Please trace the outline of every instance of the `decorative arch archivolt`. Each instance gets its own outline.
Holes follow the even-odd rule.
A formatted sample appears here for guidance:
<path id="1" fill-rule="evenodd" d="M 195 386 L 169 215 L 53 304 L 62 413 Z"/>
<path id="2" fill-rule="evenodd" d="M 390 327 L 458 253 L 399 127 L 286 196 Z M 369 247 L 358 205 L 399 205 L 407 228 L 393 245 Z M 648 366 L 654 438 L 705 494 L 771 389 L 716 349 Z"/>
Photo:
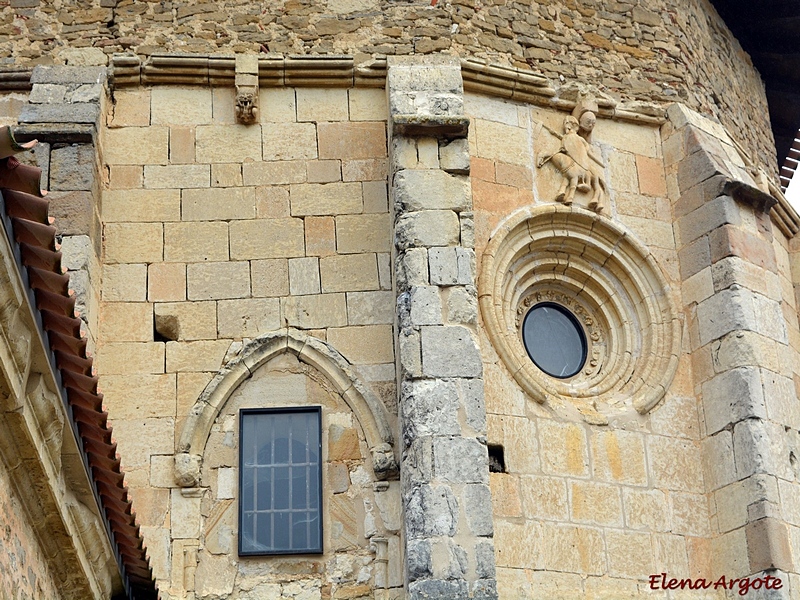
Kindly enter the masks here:
<path id="1" fill-rule="evenodd" d="M 519 209 L 498 226 L 482 257 L 479 279 L 479 305 L 488 336 L 501 359 L 519 385 L 535 400 L 542 403 L 557 399 L 575 404 L 587 422 L 599 424 L 607 423 L 607 415 L 630 406 L 645 414 L 661 400 L 675 375 L 680 351 L 680 324 L 668 285 L 651 253 L 624 227 L 608 218 L 575 206 L 546 205 Z M 521 338 L 520 325 L 522 317 L 533 306 L 544 301 L 561 304 L 580 320 L 588 340 L 588 357 L 580 373 L 567 380 L 553 378 L 538 369 L 528 357 Z"/>
<path id="2" fill-rule="evenodd" d="M 202 460 L 213 424 L 225 404 L 238 387 L 248 379 L 260 367 L 283 353 L 291 353 L 301 362 L 311 366 L 324 375 L 354 414 L 362 427 L 369 446 L 376 478 L 387 479 L 396 475 L 398 470 L 392 447 L 393 438 L 386 411 L 382 403 L 358 378 L 345 358 L 325 342 L 296 330 L 285 329 L 257 337 L 245 344 L 239 355 L 224 366 L 206 387 L 191 409 L 181 432 L 175 455 L 175 480 L 182 487 L 195 487 L 200 484 Z"/>

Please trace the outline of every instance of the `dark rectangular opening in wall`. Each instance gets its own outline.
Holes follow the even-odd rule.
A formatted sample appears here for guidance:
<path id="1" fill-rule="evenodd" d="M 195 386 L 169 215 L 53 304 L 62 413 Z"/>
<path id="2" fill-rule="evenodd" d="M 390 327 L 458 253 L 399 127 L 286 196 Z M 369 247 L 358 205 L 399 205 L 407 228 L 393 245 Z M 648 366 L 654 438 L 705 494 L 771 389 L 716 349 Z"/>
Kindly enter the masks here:
<path id="1" fill-rule="evenodd" d="M 506 473 L 506 467 L 504 457 L 504 449 L 502 445 L 498 445 L 488 444 L 489 466 L 489 471 L 495 473 Z"/>

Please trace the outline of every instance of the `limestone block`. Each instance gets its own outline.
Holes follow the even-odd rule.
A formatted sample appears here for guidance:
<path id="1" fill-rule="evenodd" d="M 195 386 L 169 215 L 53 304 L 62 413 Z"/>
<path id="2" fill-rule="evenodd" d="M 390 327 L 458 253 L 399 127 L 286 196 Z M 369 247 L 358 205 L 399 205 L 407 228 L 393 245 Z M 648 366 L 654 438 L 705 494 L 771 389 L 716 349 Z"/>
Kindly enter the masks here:
<path id="1" fill-rule="evenodd" d="M 648 482 L 644 457 L 644 441 L 641 434 L 622 430 L 598 431 L 591 438 L 592 466 L 594 478 L 603 481 L 625 483 L 633 485 L 644 485 Z"/>
<path id="2" fill-rule="evenodd" d="M 312 122 L 331 121 L 347 121 L 349 116 L 348 103 L 348 90 L 332 88 L 298 88 L 296 92 L 297 120 L 301 122 L 308 121 Z"/>
<path id="3" fill-rule="evenodd" d="M 146 418 L 126 420 L 115 419 L 112 424 L 119 451 L 122 456 L 123 471 L 140 467 L 145 467 L 149 465 L 151 455 L 165 455 L 174 453 L 174 418 Z"/>
<path id="4" fill-rule="evenodd" d="M 623 577 L 634 578 L 642 575 L 636 575 L 643 573 L 652 573 L 654 569 L 651 542 L 651 535 L 647 533 L 627 532 L 612 530 L 606 530 L 606 541 L 609 573 L 613 575 Z"/>
<path id="5" fill-rule="evenodd" d="M 541 450 L 542 470 L 546 473 L 562 476 L 567 473 L 579 476 L 585 476 L 589 474 L 588 452 L 585 429 L 581 426 L 571 423 L 561 423 L 543 419 L 537 422 L 539 437 L 539 446 Z"/>
<path id="6" fill-rule="evenodd" d="M 197 263 L 187 265 L 187 299 L 192 300 L 213 300 L 237 298 L 242 298 L 250 296 L 250 274 L 249 263 L 245 261 L 235 262 Z"/>
<path id="7" fill-rule="evenodd" d="M 466 415 L 466 423 L 478 436 L 485 436 L 487 429 L 483 381 L 479 379 L 465 379 L 457 382 L 457 386 L 460 403 L 463 408 Z"/>
<path id="8" fill-rule="evenodd" d="M 736 203 L 730 196 L 720 196 L 703 204 L 695 210 L 679 218 L 675 223 L 676 231 L 676 240 L 680 248 L 701 236 L 714 230 L 726 224 L 737 225 L 741 224 L 741 215 Z"/>
<path id="9" fill-rule="evenodd" d="M 173 489 L 171 492 L 171 508 L 170 512 L 171 532 L 172 539 L 198 538 L 200 531 L 201 515 L 200 511 L 201 497 L 187 497 L 183 496 L 180 489 Z"/>
<path id="10" fill-rule="evenodd" d="M 95 147 L 90 144 L 73 144 L 68 146 L 52 149 L 50 153 L 49 178 L 49 190 L 58 191 L 91 190 L 94 184 L 96 171 L 95 162 Z"/>
<path id="11" fill-rule="evenodd" d="M 243 221 L 234 221 L 230 223 L 231 258 L 235 260 L 280 258 L 298 257 L 304 255 L 304 231 L 302 219 L 285 218 L 283 219 L 263 219 Z"/>
<path id="12" fill-rule="evenodd" d="M 251 219 L 256 217 L 254 188 L 208 188 L 206 189 L 187 189 L 182 191 L 181 212 L 182 220 L 189 221 L 203 221 L 245 219 Z"/>
<path id="13" fill-rule="evenodd" d="M 702 442 L 703 450 L 702 454 L 704 470 L 704 477 L 707 489 L 715 490 L 736 480 L 737 476 L 734 458 L 732 436 L 730 431 L 721 431 L 713 435 L 704 438 Z"/>
<path id="14" fill-rule="evenodd" d="M 605 550 L 601 530 L 590 527 L 578 527 L 567 525 L 556 525 L 544 522 L 541 529 L 541 561 L 544 568 L 550 570 L 560 570 L 592 574 L 600 574 L 606 572 Z M 575 553 L 576 548 L 581 550 Z"/>
<path id="15" fill-rule="evenodd" d="M 507 471 L 511 473 L 531 473 L 540 471 L 538 458 L 540 453 L 537 444 L 536 425 L 528 419 L 509 416 L 487 415 L 488 437 L 491 443 L 500 443 L 506 448 L 505 457 Z"/>
<path id="16" fill-rule="evenodd" d="M 188 222 L 164 223 L 164 260 L 170 262 L 178 262 L 185 263 L 211 261 L 228 261 L 228 224 L 223 222 L 204 222 Z"/>
<path id="17" fill-rule="evenodd" d="M 156 374 L 164 373 L 164 364 L 165 348 L 163 343 L 145 342 L 143 343 L 105 343 L 98 346 L 94 364 L 99 372 L 103 376 L 119 374 L 147 373 Z"/>
<path id="18" fill-rule="evenodd" d="M 261 186 L 256 188 L 256 210 L 258 218 L 284 218 L 290 216 L 290 210 L 289 191 L 286 187 L 270 186 Z"/>
<path id="19" fill-rule="evenodd" d="M 400 330 L 398 333 L 398 350 L 403 377 L 412 378 L 422 377 L 421 350 L 421 337 L 419 332 L 407 330 Z"/>
<path id="20" fill-rule="evenodd" d="M 143 187 L 143 167 L 139 165 L 108 165 L 108 188 L 113 190 L 120 189 L 133 189 Z"/>
<path id="21" fill-rule="evenodd" d="M 305 249 L 306 255 L 313 256 L 329 256 L 336 253 L 336 242 L 335 221 L 333 217 L 313 217 L 309 216 L 304 219 L 305 233 Z"/>
<path id="22" fill-rule="evenodd" d="M 433 441 L 433 453 L 435 473 L 438 479 L 455 483 L 478 483 L 487 484 L 479 489 L 474 489 L 468 494 L 466 490 L 471 486 L 465 488 L 465 500 L 471 496 L 466 507 L 468 519 L 477 523 L 479 517 L 475 514 L 470 515 L 470 507 L 475 508 L 480 504 L 485 508 L 487 517 L 491 515 L 491 505 L 488 484 L 489 478 L 488 463 L 488 455 L 486 446 L 474 438 L 463 438 L 459 437 L 449 438 L 435 437 Z M 478 535 L 490 535 L 490 533 L 474 533 Z"/>
<path id="23" fill-rule="evenodd" d="M 174 374 L 131 374 L 129 375 L 104 375 L 101 379 L 101 385 L 104 396 L 104 401 L 108 407 L 112 417 L 116 419 L 126 419 L 166 417 L 174 417 L 176 413 L 176 379 Z"/>
<path id="24" fill-rule="evenodd" d="M 394 293 L 387 291 L 370 291 L 366 292 L 353 292 L 347 293 L 348 325 L 361 325 L 392 324 L 394 320 Z"/>
<path id="25" fill-rule="evenodd" d="M 324 257 L 320 259 L 320 269 L 322 288 L 323 292 L 367 291 L 379 289 L 377 262 L 375 254 L 352 254 Z"/>
<path id="26" fill-rule="evenodd" d="M 772 339 L 781 344 L 788 344 L 788 336 L 786 326 L 787 319 L 784 317 L 781 302 L 770 299 L 758 294 L 753 295 L 757 332 L 768 338 Z M 793 311 L 789 311 L 789 319 L 793 318 Z"/>
<path id="27" fill-rule="evenodd" d="M 200 125 L 195 129 L 196 145 L 196 158 L 199 163 L 220 163 L 243 162 L 248 160 L 258 161 L 262 160 L 262 144 L 260 126 L 252 125 L 228 124 L 224 125 Z"/>
<path id="28" fill-rule="evenodd" d="M 661 142 L 658 127 L 649 127 L 636 124 L 606 119 L 598 119 L 593 134 L 595 140 L 627 152 L 648 157 L 656 158 L 660 157 Z"/>
<path id="29" fill-rule="evenodd" d="M 318 157 L 317 146 L 317 127 L 312 123 L 264 123 L 262 126 L 263 160 L 272 161 L 307 159 L 314 159 Z M 286 142 L 291 139 L 291 143 Z"/>
<path id="30" fill-rule="evenodd" d="M 570 487 L 571 516 L 573 521 L 600 525 L 621 527 L 623 523 L 620 489 L 616 486 L 592 482 L 572 481 Z"/>
<path id="31" fill-rule="evenodd" d="M 101 298 L 106 301 L 141 302 L 146 301 L 147 281 L 147 265 L 139 264 L 110 264 L 105 267 L 104 272 Z"/>
<path id="32" fill-rule="evenodd" d="M 670 519 L 673 533 L 695 536 L 708 536 L 710 531 L 709 518 L 709 501 L 704 495 L 698 494 L 670 493 L 669 497 L 670 503 Z"/>
<path id="33" fill-rule="evenodd" d="M 663 248 L 671 250 L 675 247 L 673 228 L 671 223 L 647 218 L 643 218 L 626 215 L 619 215 L 619 220 L 625 225 L 634 231 L 642 242 L 649 247 Z"/>
<path id="34" fill-rule="evenodd" d="M 472 202 L 470 185 L 469 180 L 466 176 L 449 174 L 444 171 L 436 169 L 416 170 L 406 169 L 395 173 L 393 185 L 395 206 L 398 212 L 407 212 L 423 210 L 453 210 L 457 212 L 470 209 Z"/>
<path id="35" fill-rule="evenodd" d="M 403 435 L 405 439 L 418 439 L 425 436 L 460 435 L 460 428 L 458 420 L 458 394 L 455 384 L 449 381 L 433 380 L 414 380 L 403 382 L 401 387 L 400 406 L 402 413 Z"/>
<path id="36" fill-rule="evenodd" d="M 197 341 L 171 341 L 166 343 L 166 373 L 183 372 L 213 372 L 219 370 L 230 345 L 230 340 L 223 340 Z"/>
<path id="37" fill-rule="evenodd" d="M 636 155 L 636 163 L 639 185 L 639 191 L 643 194 L 650 196 L 663 197 L 667 195 L 666 181 L 661 161 L 658 159 Z"/>
<path id="38" fill-rule="evenodd" d="M 417 151 L 417 144 L 416 139 L 405 136 L 396 136 L 392 138 L 391 157 L 391 162 L 392 172 L 396 174 L 407 169 L 417 169 L 419 166 Z"/>
<path id="39" fill-rule="evenodd" d="M 430 281 L 434 284 L 446 286 L 462 284 L 467 285 L 473 284 L 475 280 L 475 261 L 474 250 L 456 247 L 446 248 L 437 247 L 428 250 Z"/>
<path id="40" fill-rule="evenodd" d="M 317 160 L 315 161 L 306 161 L 306 178 L 309 183 L 328 183 L 342 180 L 341 173 L 341 161 L 335 160 Z"/>
<path id="41" fill-rule="evenodd" d="M 470 159 L 468 141 L 462 138 L 447 142 L 441 142 L 439 146 L 439 161 L 441 169 L 452 174 L 461 174 L 468 175 L 470 172 Z"/>
<path id="42" fill-rule="evenodd" d="M 526 128 L 515 127 L 500 123 L 476 118 L 473 122 L 478 156 L 481 157 L 518 165 L 527 166 L 531 164 L 532 149 Z"/>
<path id="43" fill-rule="evenodd" d="M 753 294 L 747 290 L 738 287 L 723 290 L 699 304 L 697 308 L 697 317 L 699 325 L 700 345 L 704 345 L 713 340 L 720 338 L 731 331 L 740 330 L 746 330 L 757 331 Z"/>
<path id="44" fill-rule="evenodd" d="M 460 326 L 427 326 L 422 328 L 422 360 L 423 372 L 429 377 L 480 377 L 482 373 L 482 364 L 479 350 L 476 341 L 469 330 Z"/>
<path id="45" fill-rule="evenodd" d="M 391 259 L 391 254 L 387 252 L 388 253 L 378 253 L 376 256 L 378 265 L 378 269 L 380 289 L 385 290 L 389 290 L 393 289 L 393 275 L 390 267 Z"/>
<path id="46" fill-rule="evenodd" d="M 332 327 L 344 327 L 347 323 L 346 301 L 344 294 L 326 294 L 303 296 L 293 296 L 281 299 L 282 320 L 289 326 L 305 329 L 314 329 Z"/>
<path id="47" fill-rule="evenodd" d="M 533 522 L 526 522 L 526 535 L 520 535 L 520 523 L 498 519 L 495 523 L 495 532 L 494 536 L 497 567 L 513 567 L 509 570 L 525 573 L 524 569 L 531 568 L 531 557 L 541 557 L 541 541 L 540 524 Z M 504 569 L 498 569 L 498 578 L 502 583 Z M 513 594 L 519 594 L 519 588 L 513 590 Z"/>
<path id="48" fill-rule="evenodd" d="M 378 364 L 394 361 L 393 338 L 392 325 L 365 325 L 340 328 L 329 328 L 327 334 L 327 342 L 344 355 L 352 364 Z"/>
<path id="49" fill-rule="evenodd" d="M 221 300 L 217 302 L 217 324 L 219 337 L 240 339 L 246 337 L 251 338 L 280 328 L 280 301 L 276 298 L 255 298 L 251 299 L 229 300 Z"/>
<path id="50" fill-rule="evenodd" d="M 755 419 L 750 419 L 735 425 L 733 439 L 737 473 L 740 478 L 749 476 L 755 473 L 770 473 L 776 476 L 791 479 L 794 471 L 788 458 L 790 452 L 785 429 L 783 425 Z"/>
<path id="51" fill-rule="evenodd" d="M 337 249 L 339 253 L 344 254 L 367 252 L 390 252 L 392 244 L 391 219 L 389 214 L 365 214 L 361 215 L 344 215 L 336 217 L 336 229 Z"/>
<path id="52" fill-rule="evenodd" d="M 154 305 L 155 325 L 156 329 L 160 334 L 168 339 L 175 340 L 215 339 L 217 334 L 216 311 L 216 306 L 214 302 L 175 302 L 173 303 L 159 303 Z"/>
<path id="53" fill-rule="evenodd" d="M 721 373 L 710 380 L 702 384 L 703 406 L 707 431 L 713 434 L 728 426 L 749 418 L 766 418 L 767 413 L 761 378 L 760 369 L 753 367 L 740 367 Z"/>
<path id="54" fill-rule="evenodd" d="M 417 286 L 412 288 L 409 295 L 410 313 L 410 317 L 412 325 L 441 325 L 443 321 L 442 318 L 442 304 L 439 292 L 439 288 L 435 286 Z"/>
<path id="55" fill-rule="evenodd" d="M 435 138 L 429 137 L 421 137 L 416 139 L 417 145 L 417 150 L 418 166 L 423 169 L 430 169 L 439 170 L 438 142 Z"/>
<path id="56" fill-rule="evenodd" d="M 342 160 L 342 181 L 381 181 L 386 182 L 388 174 L 388 162 L 386 158 L 379 158 L 375 159 L 366 159 Z"/>
<path id="57" fill-rule="evenodd" d="M 264 108 L 260 112 L 260 119 L 262 123 L 271 122 L 283 123 L 297 121 L 295 91 L 293 88 L 271 88 L 261 87 L 259 90 L 259 96 L 260 106 Z"/>
<path id="58" fill-rule="evenodd" d="M 336 215 L 360 213 L 363 207 L 361 185 L 355 182 L 342 183 L 337 182 L 326 184 L 299 184 L 290 186 L 291 212 L 292 216 L 319 215 Z"/>
<path id="59" fill-rule="evenodd" d="M 187 164 L 195 162 L 196 148 L 195 131 L 195 127 L 177 126 L 171 126 L 169 129 L 169 153 L 170 163 L 175 164 Z"/>
<path id="60" fill-rule="evenodd" d="M 624 487 L 622 491 L 626 527 L 633 529 L 643 529 L 651 531 L 670 531 L 670 525 L 669 512 L 666 495 L 661 490 L 647 490 Z"/>
<path id="61" fill-rule="evenodd" d="M 150 90 L 116 90 L 114 94 L 114 102 L 109 124 L 110 127 L 146 127 L 150 125 Z"/>
<path id="62" fill-rule="evenodd" d="M 170 534 L 168 529 L 161 527 L 145 527 L 141 527 L 141 532 L 148 550 L 148 556 L 153 572 L 153 576 L 158 580 L 169 580 L 171 567 L 169 558 L 170 540 Z"/>
<path id="63" fill-rule="evenodd" d="M 127 127 L 119 129 L 110 129 L 105 132 L 102 156 L 105 163 L 110 165 L 125 164 L 167 164 L 169 156 L 169 128 L 162 126 L 151 126 L 149 127 Z"/>
<path id="64" fill-rule="evenodd" d="M 153 340 L 152 319 L 152 305 L 147 303 L 138 303 L 116 302 L 114 303 L 102 303 L 100 309 L 100 330 L 104 340 L 111 342 L 121 342 L 125 341 L 132 342 L 148 342 Z"/>
<path id="65" fill-rule="evenodd" d="M 155 165 L 145 165 L 144 170 L 144 188 L 202 188 L 210 186 L 210 165 L 187 165 L 169 165 L 165 166 Z"/>
<path id="66" fill-rule="evenodd" d="M 617 192 L 639 193 L 639 186 L 634 155 L 624 152 L 613 152 L 609 157 L 608 167 L 610 172 L 610 187 Z"/>
<path id="67" fill-rule="evenodd" d="M 105 190 L 102 194 L 102 217 L 105 222 L 123 222 L 178 221 L 181 217 L 181 209 L 180 190 L 150 190 Z"/>
<path id="68" fill-rule="evenodd" d="M 685 306 L 694 303 L 700 303 L 713 295 L 714 291 L 712 272 L 711 268 L 706 268 L 685 280 L 680 287 Z"/>
<path id="69" fill-rule="evenodd" d="M 385 181 L 363 181 L 362 186 L 363 204 L 365 213 L 383 213 L 388 211 L 388 201 L 386 185 Z"/>
<path id="70" fill-rule="evenodd" d="M 429 284 L 428 254 L 428 250 L 423 248 L 410 248 L 397 256 L 396 263 L 396 270 L 399 289 L 409 289 L 414 286 L 424 286 Z"/>
<path id="71" fill-rule="evenodd" d="M 519 489 L 519 478 L 515 476 L 502 473 L 489 473 L 492 502 L 492 512 L 495 517 L 522 517 L 522 502 Z"/>
<path id="72" fill-rule="evenodd" d="M 698 492 L 703 491 L 702 468 L 699 452 L 696 443 L 690 441 L 659 436 L 652 436 L 647 439 L 648 455 L 651 477 L 659 489 Z"/>
<path id="73" fill-rule="evenodd" d="M 277 297 L 289 295 L 288 263 L 287 259 L 268 259 L 266 260 L 255 260 L 251 261 L 252 294 L 256 297 Z"/>
<path id="74" fill-rule="evenodd" d="M 212 94 L 210 88 L 184 88 L 169 86 L 155 87 L 151 90 L 151 123 L 156 124 L 210 124 L 212 119 Z"/>
<path id="75" fill-rule="evenodd" d="M 386 131 L 386 124 L 382 122 L 343 122 L 339 123 L 319 123 L 317 127 L 319 140 L 319 159 L 358 159 L 385 158 L 387 154 Z"/>
<path id="76" fill-rule="evenodd" d="M 315 294 L 320 293 L 319 259 L 315 258 L 295 258 L 288 261 L 290 294 L 294 295 Z"/>
<path id="77" fill-rule="evenodd" d="M 455 212 L 442 210 L 432 211 L 427 210 L 403 214 L 398 219 L 395 226 L 396 244 L 399 250 L 403 250 L 413 247 L 452 246 L 459 243 L 460 227 L 458 217 Z"/>
<path id="78" fill-rule="evenodd" d="M 236 491 L 238 487 L 238 470 L 233 468 L 219 468 L 217 471 L 217 482 L 216 499 L 230 499 L 236 497 Z"/>
<path id="79" fill-rule="evenodd" d="M 257 162 L 246 162 L 242 165 L 243 183 L 248 186 L 275 185 L 302 183 L 307 180 L 306 167 L 306 162 L 301 160 L 278 160 L 280 161 Z"/>
<path id="80" fill-rule="evenodd" d="M 406 531 L 408 539 L 441 535 L 452 536 L 456 533 L 459 509 L 458 502 L 449 487 L 442 485 L 422 485 L 417 488 L 405 492 L 405 509 Z"/>
<path id="81" fill-rule="evenodd" d="M 243 165 L 235 164 L 218 163 L 210 165 L 211 175 L 211 185 L 214 187 L 235 187 L 243 185 L 243 178 L 242 173 Z"/>
<path id="82" fill-rule="evenodd" d="M 388 114 L 388 110 L 386 93 L 383 89 L 369 88 L 351 88 L 348 90 L 349 112 L 350 121 L 379 121 L 386 120 Z"/>
<path id="83" fill-rule="evenodd" d="M 150 465 L 150 478 L 149 482 L 152 487 L 163 488 L 175 487 L 174 472 L 174 458 L 170 455 L 164 456 L 151 456 Z"/>
<path id="84" fill-rule="evenodd" d="M 466 287 L 455 287 L 451 288 L 447 297 L 447 322 L 455 324 L 473 324 L 477 322 L 477 301 L 475 288 L 471 286 Z"/>

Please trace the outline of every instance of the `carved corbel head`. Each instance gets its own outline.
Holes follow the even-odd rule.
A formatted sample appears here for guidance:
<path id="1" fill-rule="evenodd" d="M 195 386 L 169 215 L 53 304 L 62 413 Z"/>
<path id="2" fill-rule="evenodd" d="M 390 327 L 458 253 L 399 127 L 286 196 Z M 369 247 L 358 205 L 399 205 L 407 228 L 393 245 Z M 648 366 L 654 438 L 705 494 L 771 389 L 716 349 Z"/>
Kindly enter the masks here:
<path id="1" fill-rule="evenodd" d="M 377 479 L 381 480 L 394 479 L 399 473 L 399 469 L 392 447 L 387 443 L 376 445 L 371 450 L 373 469 Z"/>

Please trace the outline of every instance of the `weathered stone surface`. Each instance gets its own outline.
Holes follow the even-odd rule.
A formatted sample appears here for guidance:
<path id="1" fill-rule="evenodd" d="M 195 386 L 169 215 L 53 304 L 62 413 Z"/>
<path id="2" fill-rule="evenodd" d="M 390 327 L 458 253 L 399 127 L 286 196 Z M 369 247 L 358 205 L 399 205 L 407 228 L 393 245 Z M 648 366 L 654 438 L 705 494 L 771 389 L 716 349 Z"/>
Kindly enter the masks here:
<path id="1" fill-rule="evenodd" d="M 489 486 L 484 484 L 471 484 L 464 487 L 463 496 L 463 504 L 470 531 L 477 536 L 489 536 L 493 535 L 493 523 L 491 506 L 492 506 L 491 494 Z"/>
<path id="2" fill-rule="evenodd" d="M 403 250 L 413 247 L 452 246 L 459 242 L 460 228 L 458 217 L 455 212 L 442 210 L 427 210 L 408 213 L 401 215 L 397 221 L 395 230 L 396 244 L 399 250 Z"/>
<path id="3" fill-rule="evenodd" d="M 727 426 L 749 418 L 766 418 L 766 406 L 759 369 L 754 367 L 740 367 L 722 373 L 702 384 L 703 404 L 707 430 L 711 434 L 716 433 Z"/>
<path id="4" fill-rule="evenodd" d="M 403 417 L 404 439 L 410 440 L 433 435 L 455 435 L 461 430 L 458 423 L 458 396 L 455 384 L 451 382 L 434 380 L 403 381 L 401 388 L 400 404 Z"/>
<path id="5" fill-rule="evenodd" d="M 465 438 L 434 438 L 433 445 L 434 467 L 437 479 L 458 483 L 483 483 L 488 484 L 488 458 L 487 448 L 476 439 L 463 437 Z M 485 491 L 488 495 L 488 485 Z M 490 509 L 490 502 L 486 507 Z"/>
<path id="6" fill-rule="evenodd" d="M 410 540 L 438 535 L 453 536 L 456 532 L 459 508 L 458 502 L 448 486 L 437 485 L 423 485 L 405 492 L 406 524 L 407 534 Z"/>
<path id="7" fill-rule="evenodd" d="M 413 170 L 407 169 L 398 172 L 394 178 L 394 201 L 398 212 L 406 212 L 424 210 L 453 210 L 457 212 L 471 208 L 471 197 L 469 181 L 465 176 L 451 175 L 441 170 L 435 169 Z"/>
<path id="8" fill-rule="evenodd" d="M 427 375 L 433 377 L 480 377 L 482 373 L 482 364 L 477 344 L 469 330 L 460 326 L 446 326 L 442 327 L 428 326 L 422 328 L 422 360 L 423 372 Z"/>

